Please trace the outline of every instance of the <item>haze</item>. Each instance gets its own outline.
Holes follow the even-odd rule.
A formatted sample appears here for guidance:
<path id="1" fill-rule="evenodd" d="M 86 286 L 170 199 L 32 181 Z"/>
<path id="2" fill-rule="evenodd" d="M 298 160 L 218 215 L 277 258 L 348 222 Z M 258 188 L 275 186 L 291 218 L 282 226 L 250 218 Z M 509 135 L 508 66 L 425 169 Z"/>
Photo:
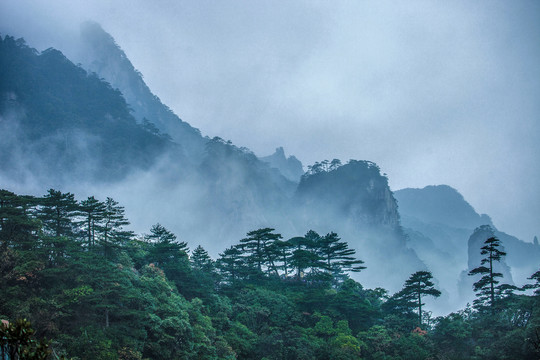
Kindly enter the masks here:
<path id="1" fill-rule="evenodd" d="M 75 58 L 79 23 L 86 20 L 97 21 L 113 36 L 154 92 L 183 119 L 209 136 L 219 136 L 251 149 L 259 156 L 269 155 L 280 145 L 307 165 L 323 159 L 366 159 L 376 162 L 388 174 L 392 189 L 445 183 L 458 189 L 478 212 L 489 214 L 498 228 L 528 241 L 540 233 L 540 160 L 540 41 L 540 3 L 534 1 L 508 2 L 498 1 L 412 2 L 261 2 L 239 1 L 224 2 L 144 1 L 18 1 L 5 0 L 0 3 L 0 33 L 25 38 L 30 46 L 43 50 L 52 46 Z"/>

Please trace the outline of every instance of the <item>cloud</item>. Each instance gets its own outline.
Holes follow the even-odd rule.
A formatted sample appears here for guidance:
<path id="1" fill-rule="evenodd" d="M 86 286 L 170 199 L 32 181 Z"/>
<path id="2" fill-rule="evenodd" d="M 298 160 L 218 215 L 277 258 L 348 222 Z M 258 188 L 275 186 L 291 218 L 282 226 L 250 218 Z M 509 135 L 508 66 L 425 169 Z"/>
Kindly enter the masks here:
<path id="1" fill-rule="evenodd" d="M 210 137 L 216 135 L 252 149 L 259 155 L 268 155 L 279 145 L 308 164 L 326 158 L 375 160 L 388 175 L 393 189 L 445 183 L 457 188 L 478 211 L 489 213 L 499 228 L 529 241 L 539 232 L 540 190 L 536 184 L 540 174 L 540 140 L 540 104 L 538 100 L 540 89 L 540 3 L 532 1 L 510 3 L 502 1 L 408 2 L 277 2 L 143 1 L 46 1 L 4 0 L 0 6 L 0 31 L 23 37 L 40 50 L 53 45 L 74 56 L 75 33 L 81 21 L 91 19 L 100 22 L 115 38 L 155 93 L 181 117 Z"/>

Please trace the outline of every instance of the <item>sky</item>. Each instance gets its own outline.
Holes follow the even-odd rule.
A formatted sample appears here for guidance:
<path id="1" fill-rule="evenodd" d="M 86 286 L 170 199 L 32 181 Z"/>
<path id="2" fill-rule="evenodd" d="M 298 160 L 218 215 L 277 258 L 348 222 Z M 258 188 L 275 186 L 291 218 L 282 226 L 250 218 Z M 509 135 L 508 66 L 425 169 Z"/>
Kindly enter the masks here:
<path id="1" fill-rule="evenodd" d="M 210 137 L 217 136 L 249 148 L 260 156 L 270 155 L 280 145 L 307 165 L 325 159 L 354 159 L 375 161 L 387 175 L 392 189 L 447 184 L 457 189 L 478 212 L 489 214 L 499 229 L 528 241 L 540 232 L 540 1 L 533 1 L 325 1 L 155 1 L 1 0 L 0 5 L 0 33 L 25 38 L 29 45 L 39 50 L 54 46 L 70 56 L 77 45 L 79 24 L 87 20 L 97 21 L 114 37 L 154 93 L 180 117 Z"/>

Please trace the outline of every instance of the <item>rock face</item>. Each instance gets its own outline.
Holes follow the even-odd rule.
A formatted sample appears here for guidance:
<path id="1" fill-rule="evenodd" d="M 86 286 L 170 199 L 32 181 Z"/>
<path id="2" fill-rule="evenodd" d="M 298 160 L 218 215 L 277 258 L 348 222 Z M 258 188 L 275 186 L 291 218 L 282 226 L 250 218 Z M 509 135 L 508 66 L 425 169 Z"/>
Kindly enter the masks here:
<path id="1" fill-rule="evenodd" d="M 399 231 L 399 215 L 397 209 L 397 204 L 388 185 L 388 179 L 381 175 L 377 165 L 368 161 L 352 161 L 331 171 L 322 171 L 312 174 L 308 174 L 303 177 L 298 187 L 296 194 L 297 201 L 306 213 L 315 212 L 331 213 L 335 215 L 327 220 L 333 221 L 336 216 L 347 219 L 358 228 L 368 228 L 381 227 L 391 231 Z"/>
<path id="2" fill-rule="evenodd" d="M 304 173 L 302 163 L 294 156 L 286 157 L 283 147 L 278 147 L 273 155 L 262 157 L 261 156 L 260 160 L 269 164 L 273 168 L 278 169 L 285 177 L 291 181 L 295 182 L 299 182 L 301 177 Z"/>
<path id="3" fill-rule="evenodd" d="M 393 284 L 386 285 L 393 291 L 399 289 L 408 275 L 426 267 L 412 250 L 407 248 L 405 235 L 402 230 L 396 201 L 388 185 L 388 179 L 380 173 L 378 166 L 371 161 L 353 161 L 329 171 L 319 171 L 304 175 L 298 187 L 294 198 L 295 208 L 299 223 L 323 233 L 336 230 L 353 248 L 357 249 L 360 257 L 366 260 L 367 269 L 357 277 L 362 283 L 370 285 L 380 281 L 388 283 L 388 279 L 394 279 Z"/>

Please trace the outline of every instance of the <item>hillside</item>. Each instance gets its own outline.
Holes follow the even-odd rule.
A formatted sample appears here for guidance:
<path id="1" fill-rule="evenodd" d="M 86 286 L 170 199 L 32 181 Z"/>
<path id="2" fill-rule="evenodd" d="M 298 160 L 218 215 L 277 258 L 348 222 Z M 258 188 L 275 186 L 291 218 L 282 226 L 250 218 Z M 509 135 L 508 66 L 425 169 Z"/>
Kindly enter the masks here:
<path id="1" fill-rule="evenodd" d="M 22 41 L 6 36 L 0 40 L 0 128 L 3 138 L 0 144 L 2 175 L 5 181 L 25 181 L 31 179 L 49 184 L 83 180 L 94 182 L 118 181 L 124 178 L 132 171 L 138 169 L 147 170 L 165 153 L 172 154 L 179 161 L 183 161 L 183 154 L 175 145 L 159 133 L 154 133 L 137 123 L 131 114 L 128 105 L 120 92 L 94 74 L 90 74 L 70 61 L 59 51 L 50 48 L 39 54 Z"/>

